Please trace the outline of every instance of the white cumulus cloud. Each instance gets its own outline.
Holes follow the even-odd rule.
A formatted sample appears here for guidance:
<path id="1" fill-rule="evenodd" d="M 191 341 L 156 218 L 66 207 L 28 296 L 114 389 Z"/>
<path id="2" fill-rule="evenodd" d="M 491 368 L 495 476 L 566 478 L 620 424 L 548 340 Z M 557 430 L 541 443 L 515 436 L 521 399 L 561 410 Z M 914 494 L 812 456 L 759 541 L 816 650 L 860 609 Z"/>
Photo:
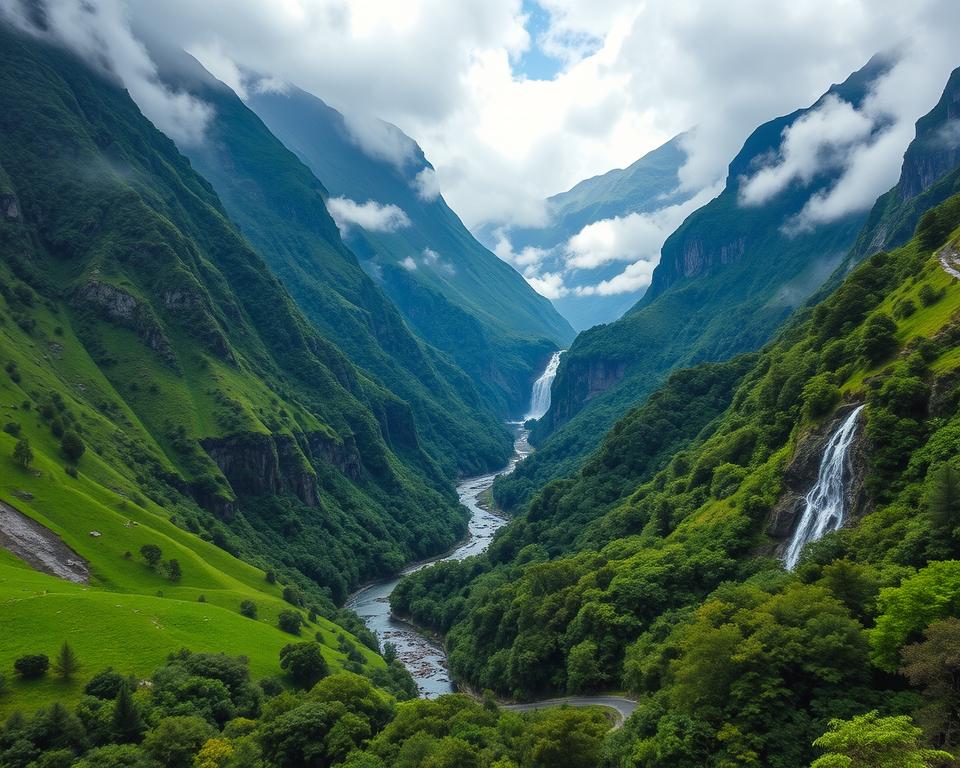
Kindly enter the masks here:
<path id="1" fill-rule="evenodd" d="M 352 226 L 358 226 L 369 231 L 392 232 L 411 226 L 410 220 L 406 213 L 398 206 L 391 204 L 382 204 L 372 200 L 360 203 L 345 197 L 337 197 L 328 199 L 327 206 L 331 215 L 341 232 L 345 234 Z"/>
<path id="2" fill-rule="evenodd" d="M 433 168 L 426 166 L 414 178 L 413 185 L 418 197 L 422 200 L 429 202 L 438 198 L 441 192 L 438 176 Z"/>

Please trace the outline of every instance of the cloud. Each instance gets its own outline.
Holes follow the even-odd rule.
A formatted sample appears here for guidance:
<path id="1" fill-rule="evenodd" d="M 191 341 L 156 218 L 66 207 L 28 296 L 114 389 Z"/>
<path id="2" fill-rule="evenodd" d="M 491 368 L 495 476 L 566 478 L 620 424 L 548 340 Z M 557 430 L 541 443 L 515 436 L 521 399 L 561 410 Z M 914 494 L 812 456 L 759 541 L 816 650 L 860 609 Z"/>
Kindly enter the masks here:
<path id="1" fill-rule="evenodd" d="M 399 263 L 405 269 L 409 271 L 413 271 L 417 269 L 417 263 L 412 257 L 408 256 Z"/>
<path id="2" fill-rule="evenodd" d="M 456 269 L 452 263 L 443 261 L 438 253 L 428 247 L 423 249 L 421 257 L 421 263 L 425 266 L 452 275 L 456 273 Z"/>
<path id="3" fill-rule="evenodd" d="M 438 177 L 434 169 L 426 165 L 414 178 L 413 185 L 418 197 L 422 200 L 429 202 L 438 198 L 441 191 Z"/>
<path id="4" fill-rule="evenodd" d="M 580 296 L 587 296 L 598 295 L 605 296 L 637 292 L 648 287 L 652 278 L 652 274 L 656 264 L 649 261 L 637 261 L 629 266 L 621 273 L 610 279 L 601 281 L 598 285 L 583 286 L 576 288 L 576 294 Z"/>
<path id="5" fill-rule="evenodd" d="M 401 170 L 416 157 L 417 148 L 415 142 L 396 127 L 364 112 L 344 112 L 344 118 L 346 127 L 351 139 L 365 154 L 374 159 L 386 161 Z"/>
<path id="6" fill-rule="evenodd" d="M 659 262 L 661 249 L 666 239 L 690 213 L 701 207 L 721 192 L 722 184 L 718 183 L 681 203 L 665 207 L 651 213 L 638 213 L 598 221 L 586 226 L 569 240 L 565 247 L 566 256 L 565 265 L 567 271 L 590 270 L 617 261 L 632 261 L 620 274 L 593 285 L 577 286 L 574 291 L 579 296 L 608 295 L 637 292 L 648 286 L 654 269 Z"/>
<path id="7" fill-rule="evenodd" d="M 545 273 L 541 275 L 525 274 L 524 276 L 529 285 L 538 293 L 549 299 L 556 299 L 570 294 L 570 289 L 564 285 L 563 276 L 559 273 Z"/>
<path id="8" fill-rule="evenodd" d="M 739 203 L 745 206 L 758 206 L 767 202 L 795 181 L 808 185 L 821 172 L 843 169 L 850 161 L 853 147 L 873 141 L 873 132 L 878 129 L 877 117 L 858 110 L 850 103 L 831 94 L 817 109 L 806 114 L 783 131 L 779 156 L 749 177 L 742 179 L 739 191 Z"/>
<path id="9" fill-rule="evenodd" d="M 496 241 L 493 251 L 500 259 L 518 268 L 527 268 L 536 267 L 548 258 L 550 251 L 541 248 L 530 246 L 524 248 L 519 252 L 515 252 L 509 237 L 504 228 L 500 228 L 495 232 Z"/>
<path id="10" fill-rule="evenodd" d="M 126 5 L 120 0 L 103 0 L 80 2 L 73 0 L 47 0 L 37 12 L 35 4 L 11 0 L 0 0 L 0 16 L 25 31 L 65 46 L 88 61 L 94 67 L 121 81 L 145 116 L 160 130 L 182 145 L 193 145 L 201 142 L 212 111 L 210 106 L 185 93 L 172 91 L 159 81 L 155 65 L 143 45 L 134 35 L 130 27 Z M 41 17 L 44 23 L 42 28 L 36 24 Z"/>
<path id="11" fill-rule="evenodd" d="M 328 198 L 327 206 L 330 213 L 341 232 L 345 235 L 353 225 L 374 232 L 393 232 L 411 226 L 410 219 L 402 209 L 392 204 L 382 204 L 372 200 L 360 203 L 345 197 Z"/>

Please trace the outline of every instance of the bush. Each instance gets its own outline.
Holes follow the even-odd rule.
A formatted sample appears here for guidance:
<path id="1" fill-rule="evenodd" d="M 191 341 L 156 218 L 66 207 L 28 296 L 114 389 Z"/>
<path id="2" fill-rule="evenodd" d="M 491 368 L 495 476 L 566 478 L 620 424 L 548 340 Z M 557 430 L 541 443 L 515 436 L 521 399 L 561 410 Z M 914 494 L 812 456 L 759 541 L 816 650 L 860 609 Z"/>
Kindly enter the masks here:
<path id="1" fill-rule="evenodd" d="M 119 673 L 114 671 L 112 667 L 109 667 L 97 673 L 89 680 L 84 689 L 84 693 L 99 699 L 110 700 L 115 699 L 120 689 L 125 683 L 124 677 Z"/>
<path id="2" fill-rule="evenodd" d="M 240 603 L 240 614 L 248 618 L 256 619 L 258 612 L 256 604 L 251 600 L 245 600 Z"/>
<path id="3" fill-rule="evenodd" d="M 918 297 L 921 302 L 924 306 L 930 306 L 940 300 L 943 296 L 945 292 L 943 289 L 937 290 L 928 284 L 924 283 L 919 290 Z"/>
<path id="4" fill-rule="evenodd" d="M 275 572 L 271 569 L 266 571 L 265 575 L 265 579 L 267 583 L 272 584 L 276 583 L 276 576 Z"/>
<path id="5" fill-rule="evenodd" d="M 293 586 L 285 586 L 283 589 L 282 596 L 285 601 L 297 607 L 302 607 L 303 603 L 303 599 L 299 590 Z"/>
<path id="6" fill-rule="evenodd" d="M 76 463 L 81 458 L 85 451 L 85 446 L 79 435 L 74 430 L 67 430 L 61 439 L 60 448 L 62 452 L 71 462 Z"/>
<path id="7" fill-rule="evenodd" d="M 892 353 L 897 346 L 895 337 L 896 325 L 889 316 L 881 312 L 872 316 L 865 324 L 858 351 L 873 364 L 880 362 Z"/>
<path id="8" fill-rule="evenodd" d="M 36 679 L 42 677 L 48 670 L 50 666 L 50 661 L 47 655 L 41 654 L 32 654 L 22 656 L 16 659 L 14 663 L 14 669 L 23 679 Z"/>
<path id="9" fill-rule="evenodd" d="M 34 459 L 34 455 L 30 446 L 28 438 L 21 438 L 14 447 L 13 456 L 14 461 L 24 469 L 28 469 Z"/>
<path id="10" fill-rule="evenodd" d="M 322 653 L 322 647 L 318 642 L 310 641 L 286 645 L 280 652 L 280 666 L 290 677 L 295 685 L 307 691 L 328 674 L 328 665 Z"/>
<path id="11" fill-rule="evenodd" d="M 176 582 L 180 580 L 182 576 L 182 571 L 178 559 L 171 559 L 167 562 L 166 567 L 167 575 L 170 580 Z"/>
<path id="12" fill-rule="evenodd" d="M 162 557 L 162 551 L 159 546 L 152 544 L 145 544 L 139 550 L 142 557 L 151 568 L 156 568 L 161 561 Z"/>
<path id="13" fill-rule="evenodd" d="M 7 422 L 3 427 L 3 431 L 15 437 L 20 435 L 21 428 L 21 424 L 14 422 Z"/>
<path id="14" fill-rule="evenodd" d="M 828 375 L 821 374 L 811 378 L 803 388 L 802 395 L 805 411 L 810 418 L 816 418 L 825 415 L 831 411 L 839 399 L 839 390 Z"/>
<path id="15" fill-rule="evenodd" d="M 302 622 L 302 618 L 298 612 L 290 610 L 283 610 L 278 616 L 278 627 L 284 631 L 292 634 L 299 635 L 301 630 Z"/>

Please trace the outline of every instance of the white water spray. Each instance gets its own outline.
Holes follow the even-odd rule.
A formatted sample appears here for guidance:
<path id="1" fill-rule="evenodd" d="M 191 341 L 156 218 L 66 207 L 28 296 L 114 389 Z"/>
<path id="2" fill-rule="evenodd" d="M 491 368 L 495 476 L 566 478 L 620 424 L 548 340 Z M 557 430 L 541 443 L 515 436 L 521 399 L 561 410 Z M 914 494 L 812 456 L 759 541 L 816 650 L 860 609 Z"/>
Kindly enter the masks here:
<path id="1" fill-rule="evenodd" d="M 821 538 L 825 533 L 836 530 L 844 523 L 845 483 L 851 472 L 847 454 L 856 432 L 858 417 L 864 406 L 855 408 L 830 438 L 824 450 L 820 465 L 816 485 L 806 494 L 803 513 L 783 558 L 787 569 L 791 570 L 796 566 L 805 545 Z"/>
<path id="2" fill-rule="evenodd" d="M 561 355 L 564 350 L 554 352 L 543 373 L 535 382 L 532 389 L 530 407 L 523 420 L 538 419 L 547 413 L 551 404 L 551 388 L 557 372 Z"/>

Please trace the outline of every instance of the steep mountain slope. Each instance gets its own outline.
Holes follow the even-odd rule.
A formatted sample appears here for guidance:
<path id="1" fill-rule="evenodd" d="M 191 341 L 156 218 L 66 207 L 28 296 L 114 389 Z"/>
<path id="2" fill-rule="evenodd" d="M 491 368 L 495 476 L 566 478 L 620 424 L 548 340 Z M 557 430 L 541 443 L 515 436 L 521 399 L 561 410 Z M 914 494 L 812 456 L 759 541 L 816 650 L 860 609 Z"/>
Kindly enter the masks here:
<path id="1" fill-rule="evenodd" d="M 808 765 L 815 755 L 811 743 L 833 717 L 847 717 L 873 709 L 898 716 L 917 706 L 905 678 L 894 676 L 903 646 L 921 639 L 928 624 L 955 615 L 960 595 L 960 502 L 957 497 L 960 354 L 960 284 L 940 264 L 942 254 L 956 254 L 960 238 L 960 195 L 936 209 L 950 231 L 933 243 L 918 236 L 897 251 L 875 255 L 857 267 L 828 299 L 799 313 L 774 343 L 745 365 L 725 412 L 649 480 L 648 461 L 617 460 L 629 450 L 624 433 L 655 432 L 661 414 L 647 405 L 624 419 L 579 476 L 550 484 L 524 514 L 504 528 L 484 559 L 424 570 L 400 584 L 394 607 L 446 632 L 452 668 L 474 685 L 523 696 L 541 691 L 625 688 L 640 697 L 639 710 L 609 748 L 607 765 L 653 766 Z M 846 526 L 807 546 L 796 572 L 785 572 L 779 557 L 800 519 L 803 495 L 813 487 L 830 437 L 860 404 L 866 404 L 846 461 L 843 500 Z M 939 744 L 950 718 L 926 718 L 926 739 Z M 702 381 L 737 362 L 685 371 L 687 381 Z M 684 381 L 674 377 L 658 396 L 675 398 Z M 590 497 L 606 487 L 614 494 L 590 508 Z M 653 458 L 660 446 L 654 441 L 639 457 Z"/>
<path id="2" fill-rule="evenodd" d="M 470 378 L 446 358 L 414 337 L 389 299 L 361 269 L 352 253 L 346 248 L 322 201 L 328 193 L 310 171 L 269 132 L 257 116 L 226 86 L 214 79 L 192 58 L 178 51 L 161 51 L 154 47 L 154 58 L 163 62 L 163 76 L 179 90 L 186 90 L 214 108 L 203 143 L 184 148 L 194 167 L 211 182 L 230 216 L 279 277 L 307 317 L 355 363 L 412 406 L 426 451 L 450 474 L 475 474 L 504 465 L 511 451 L 511 436 L 481 399 Z"/>
<path id="3" fill-rule="evenodd" d="M 743 180 L 779 153 L 786 129 L 835 98 L 857 105 L 864 99 L 874 78 L 885 70 L 886 62 L 877 58 L 839 85 L 834 86 L 811 107 L 771 121 L 755 130 L 730 165 L 725 189 L 718 197 L 688 217 L 666 241 L 650 287 L 640 302 L 617 322 L 582 333 L 563 358 L 553 386 L 551 409 L 532 432 L 540 451 L 514 475 L 499 482 L 498 499 L 516 498 L 518 494 L 509 488 L 523 482 L 533 488 L 574 469 L 584 455 L 595 447 L 604 431 L 631 406 L 646 397 L 672 368 L 709 360 L 722 360 L 762 345 L 784 319 L 828 278 L 854 241 L 866 215 L 857 212 L 799 233 L 783 230 L 810 199 L 836 181 L 838 170 L 828 169 L 806 182 L 796 179 L 762 205 L 744 206 L 739 202 Z"/>
<path id="4" fill-rule="evenodd" d="M 440 469 L 421 448 L 409 406 L 358 371 L 337 348 L 315 330 L 225 214 L 216 195 L 171 142 L 143 117 L 125 91 L 69 54 L 1 28 L 0 55 L 0 166 L 3 170 L 4 201 L 0 237 L 3 326 L 0 333 L 3 402 L 11 422 L 0 473 L 3 498 L 29 515 L 46 516 L 80 536 L 99 527 L 96 503 L 156 510 L 179 525 L 300 585 L 315 604 L 341 599 L 349 586 L 450 545 L 465 532 L 463 515 Z M 13 500 L 33 475 L 9 459 L 16 432 L 27 438 L 43 459 L 39 483 L 71 485 L 56 464 L 77 459 L 75 448 L 57 446 L 61 435 L 78 433 L 87 449 L 78 466 L 83 484 L 62 507 L 37 490 Z"/>
<path id="5" fill-rule="evenodd" d="M 953 71 L 937 106 L 916 123 L 916 136 L 905 153 L 900 179 L 897 185 L 878 200 L 847 260 L 848 264 L 854 264 L 866 256 L 883 249 L 902 245 L 911 237 L 922 214 L 960 190 L 960 69 Z"/>
<path id="6" fill-rule="evenodd" d="M 344 237 L 363 265 L 379 282 L 418 334 L 427 342 L 450 355 L 473 380 L 501 415 L 516 415 L 525 409 L 530 386 L 554 350 L 566 345 L 575 334 L 546 298 L 536 295 L 519 274 L 480 245 L 429 184 L 433 171 L 417 145 L 393 126 L 378 123 L 374 128 L 406 152 L 402 165 L 367 154 L 353 139 L 342 115 L 311 95 L 292 87 L 282 93 L 259 90 L 254 86 L 247 102 L 269 129 L 311 169 L 332 195 L 362 205 L 373 202 L 383 206 L 396 206 L 402 211 L 389 226 L 351 224 Z"/>
<path id="7" fill-rule="evenodd" d="M 582 181 L 569 190 L 547 199 L 548 224 L 538 228 L 508 228 L 503 231 L 515 252 L 520 253 L 526 248 L 538 248 L 549 252 L 538 269 L 544 272 L 555 272 L 565 267 L 567 242 L 586 226 L 603 220 L 651 212 L 684 202 L 691 194 L 679 190 L 678 172 L 686 159 L 680 135 L 642 157 L 626 168 L 612 170 L 604 174 Z M 616 320 L 642 296 L 642 291 L 606 296 L 597 295 L 583 296 L 572 293 L 553 299 L 553 303 L 578 331 Z M 624 261 L 613 261 L 595 268 L 578 270 L 564 282 L 571 288 L 594 284 L 613 278 L 624 269 Z M 483 233 L 485 241 L 495 244 L 499 232 L 489 229 Z"/>

